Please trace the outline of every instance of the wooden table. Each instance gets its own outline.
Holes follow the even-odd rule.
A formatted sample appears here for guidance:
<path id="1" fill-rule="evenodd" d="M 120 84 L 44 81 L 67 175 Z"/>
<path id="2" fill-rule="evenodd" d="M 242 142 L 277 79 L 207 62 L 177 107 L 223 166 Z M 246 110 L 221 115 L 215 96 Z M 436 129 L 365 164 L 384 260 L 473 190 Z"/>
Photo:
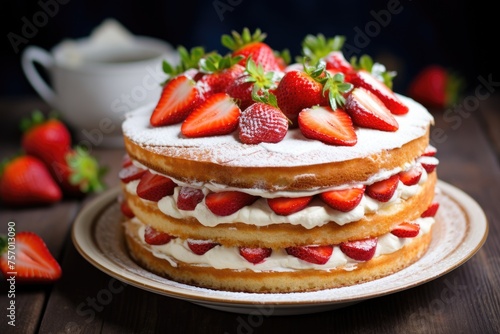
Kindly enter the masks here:
<path id="1" fill-rule="evenodd" d="M 62 266 L 64 277 L 53 285 L 16 286 L 15 297 L 16 327 L 7 325 L 8 288 L 4 279 L 1 283 L 0 306 L 0 333 L 256 333 L 317 333 L 321 332 L 358 333 L 500 333 L 500 98 L 494 96 L 482 97 L 480 106 L 469 107 L 457 118 L 444 117 L 444 111 L 435 110 L 436 128 L 442 129 L 447 139 L 435 144 L 440 162 L 438 173 L 440 179 L 465 191 L 480 204 L 489 222 L 489 236 L 484 245 L 469 261 L 445 275 L 422 285 L 396 293 L 363 301 L 354 305 L 326 312 L 291 316 L 263 316 L 251 319 L 248 315 L 225 312 L 199 306 L 189 302 L 152 293 L 118 281 L 97 269 L 84 259 L 76 250 L 70 238 L 71 227 L 78 213 L 95 195 L 81 200 L 67 200 L 50 207 L 19 209 L 0 208 L 0 233 L 6 233 L 8 221 L 14 221 L 18 230 L 31 230 L 41 235 Z M 29 114 L 35 107 L 48 112 L 48 107 L 37 99 L 11 99 L 0 101 L 0 121 L 1 159 L 17 152 L 19 145 L 19 134 L 16 128 L 21 116 Z M 124 153 L 123 149 L 106 149 L 96 148 L 93 152 L 103 165 L 110 167 L 106 180 L 109 187 L 117 186 L 117 173 Z M 446 303 L 443 295 L 451 285 L 460 290 L 453 302 Z M 468 101 L 479 101 L 472 94 Z"/>

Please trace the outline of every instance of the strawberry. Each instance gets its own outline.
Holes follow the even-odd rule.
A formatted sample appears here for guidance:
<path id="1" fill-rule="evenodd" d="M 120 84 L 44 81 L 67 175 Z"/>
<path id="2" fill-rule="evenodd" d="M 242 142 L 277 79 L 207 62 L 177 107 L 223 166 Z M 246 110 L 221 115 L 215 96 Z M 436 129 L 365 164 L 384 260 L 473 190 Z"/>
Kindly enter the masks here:
<path id="1" fill-rule="evenodd" d="M 46 166 L 42 161 L 35 157 L 27 155 L 22 155 L 4 163 L 0 169 L 0 197 L 5 204 L 15 206 L 42 205 L 55 203 L 61 200 L 62 196 L 62 191 L 50 174 Z"/>
<path id="2" fill-rule="evenodd" d="M 434 202 L 429 205 L 429 206 L 421 215 L 422 218 L 431 217 L 435 217 L 436 214 L 439 208 L 439 204 L 438 202 Z"/>
<path id="3" fill-rule="evenodd" d="M 408 186 L 417 185 L 420 180 L 423 170 L 421 166 L 420 165 L 416 165 L 409 169 L 404 171 L 402 171 L 398 174 L 400 180 L 404 185 Z"/>
<path id="4" fill-rule="evenodd" d="M 325 245 L 321 246 L 296 246 L 288 247 L 285 249 L 288 254 L 296 257 L 304 261 L 316 264 L 325 264 L 330 258 L 333 252 L 333 245 Z"/>
<path id="5" fill-rule="evenodd" d="M 340 109 L 333 110 L 328 106 L 303 109 L 298 116 L 298 122 L 301 133 L 306 137 L 312 139 L 316 139 L 330 145 L 348 146 L 352 146 L 356 144 L 357 138 L 352 121 L 349 115 Z"/>
<path id="6" fill-rule="evenodd" d="M 397 115 L 401 115 L 406 114 L 409 110 L 408 106 L 402 102 L 400 98 L 388 87 L 381 81 L 376 78 L 370 73 L 364 69 L 360 69 L 357 73 L 352 79 L 352 83 L 353 83 L 355 87 L 362 87 L 370 91 L 379 98 L 391 113 Z"/>
<path id="7" fill-rule="evenodd" d="M 360 202 L 363 196 L 366 187 L 364 185 L 360 186 L 346 189 L 326 191 L 321 193 L 320 198 L 331 207 L 342 212 L 348 212 L 354 209 Z"/>
<path id="8" fill-rule="evenodd" d="M 365 191 L 368 196 L 381 202 L 387 202 L 391 199 L 395 192 L 398 186 L 399 180 L 399 176 L 400 175 L 396 174 L 384 180 L 376 182 L 372 184 L 367 186 Z"/>
<path id="9" fill-rule="evenodd" d="M 205 100 L 202 104 L 195 108 L 182 124 L 181 128 L 181 132 L 184 136 L 192 138 L 195 137 L 199 137 L 223 135 L 231 133 L 237 128 L 241 110 L 232 98 L 227 93 L 216 93 Z"/>
<path id="10" fill-rule="evenodd" d="M 157 202 L 162 198 L 166 196 L 174 194 L 174 189 L 177 185 L 170 178 L 157 174 L 152 173 L 147 170 L 141 178 L 137 187 L 137 194 L 140 198 L 148 200 Z"/>
<path id="11" fill-rule="evenodd" d="M 205 198 L 205 203 L 209 210 L 216 215 L 221 216 L 227 216 L 232 214 L 244 207 L 251 204 L 256 201 L 258 197 L 256 196 L 241 192 L 235 191 L 222 191 L 224 192 L 209 193 Z"/>
<path id="12" fill-rule="evenodd" d="M 135 216 L 134 212 L 133 212 L 128 204 L 127 200 L 124 200 L 120 202 L 120 210 L 125 217 L 130 218 L 134 218 Z"/>
<path id="13" fill-rule="evenodd" d="M 435 156 L 437 152 L 437 148 L 432 145 L 429 144 L 424 151 L 425 152 L 421 155 L 424 156 Z"/>
<path id="14" fill-rule="evenodd" d="M 428 173 L 430 173 L 434 171 L 439 163 L 439 160 L 436 158 L 432 156 L 422 156 L 417 159 L 417 160 L 422 166 L 426 171 Z"/>
<path id="15" fill-rule="evenodd" d="M 118 174 L 119 179 L 124 183 L 128 183 L 135 180 L 139 180 L 147 171 L 146 169 L 140 168 L 135 165 L 128 165 L 128 166 L 121 168 Z"/>
<path id="16" fill-rule="evenodd" d="M 167 244 L 171 240 L 175 238 L 167 233 L 159 231 L 152 227 L 148 225 L 147 225 L 145 229 L 144 236 L 145 242 L 150 245 L 162 245 Z"/>
<path id="17" fill-rule="evenodd" d="M 190 211 L 194 210 L 198 203 L 202 201 L 204 197 L 204 192 L 200 189 L 184 186 L 183 185 L 180 189 L 177 200 L 177 205 L 178 209 L 183 210 Z"/>
<path id="18" fill-rule="evenodd" d="M 244 110 L 241 114 L 239 122 L 239 138 L 243 144 L 256 144 L 264 142 L 269 143 L 276 143 L 282 141 L 288 130 L 288 121 L 286 117 L 279 108 L 270 104 L 260 102 L 256 102 Z"/>
<path id="19" fill-rule="evenodd" d="M 220 244 L 213 242 L 209 240 L 198 240 L 188 239 L 187 243 L 192 252 L 198 255 L 202 255 L 216 246 L 220 245 Z"/>
<path id="20" fill-rule="evenodd" d="M 243 257 L 249 262 L 255 264 L 257 264 L 263 262 L 266 258 L 270 256 L 272 252 L 272 248 L 257 248 L 243 247 L 239 247 L 239 254 Z"/>
<path id="21" fill-rule="evenodd" d="M 196 85 L 198 89 L 206 99 L 213 94 L 225 92 L 230 85 L 238 78 L 244 75 L 245 67 L 237 63 L 242 57 L 233 57 L 230 55 L 222 56 L 216 53 L 209 55 L 200 61 L 200 71 L 204 74 Z"/>
<path id="22" fill-rule="evenodd" d="M 16 232 L 15 239 L 15 260 L 11 258 L 11 253 L 7 252 L 8 240 L 6 236 L 0 237 L 0 270 L 5 278 L 9 278 L 15 276 L 15 283 L 51 283 L 58 280 L 62 275 L 62 270 L 58 262 L 53 256 L 42 238 L 33 232 L 26 231 Z"/>
<path id="23" fill-rule="evenodd" d="M 292 214 L 301 210 L 305 208 L 311 201 L 313 197 L 311 196 L 306 196 L 302 197 L 295 197 L 297 198 L 283 197 L 271 198 L 267 199 L 267 202 L 272 211 L 279 215 L 286 216 Z"/>
<path id="24" fill-rule="evenodd" d="M 348 96 L 346 100 L 345 111 L 351 116 L 354 123 L 359 126 L 384 131 L 392 132 L 398 130 L 399 126 L 397 121 L 379 98 L 371 92 L 363 88 L 355 88 Z"/>
<path id="25" fill-rule="evenodd" d="M 340 51 L 333 51 L 325 57 L 326 69 L 332 73 L 340 72 L 344 74 L 346 82 L 350 82 L 355 74 L 355 70 L 351 64 L 345 59 L 343 53 Z"/>
<path id="26" fill-rule="evenodd" d="M 255 102 L 252 98 L 252 93 L 254 85 L 254 82 L 250 81 L 250 75 L 246 74 L 239 77 L 234 80 L 234 82 L 229 85 L 226 90 L 226 93 L 234 99 L 237 103 L 241 110 L 245 110 L 248 107 Z"/>
<path id="27" fill-rule="evenodd" d="M 353 259 L 359 261 L 367 261 L 374 257 L 377 245 L 377 238 L 367 238 L 367 239 L 351 241 L 340 243 L 339 247 L 344 254 Z"/>
<path id="28" fill-rule="evenodd" d="M 182 122 L 201 101 L 202 97 L 196 86 L 196 83 L 191 79 L 184 75 L 179 75 L 166 83 L 162 90 L 161 95 L 150 117 L 150 124 L 155 127 L 173 124 Z"/>
<path id="29" fill-rule="evenodd" d="M 121 166 L 122 168 L 127 167 L 133 164 L 131 157 L 126 153 L 125 153 L 122 158 L 122 162 Z"/>
<path id="30" fill-rule="evenodd" d="M 401 223 L 393 229 L 391 231 L 392 234 L 400 238 L 410 238 L 415 237 L 419 234 L 420 228 L 421 227 L 417 224 L 406 222 L 402 222 L 404 223 Z"/>

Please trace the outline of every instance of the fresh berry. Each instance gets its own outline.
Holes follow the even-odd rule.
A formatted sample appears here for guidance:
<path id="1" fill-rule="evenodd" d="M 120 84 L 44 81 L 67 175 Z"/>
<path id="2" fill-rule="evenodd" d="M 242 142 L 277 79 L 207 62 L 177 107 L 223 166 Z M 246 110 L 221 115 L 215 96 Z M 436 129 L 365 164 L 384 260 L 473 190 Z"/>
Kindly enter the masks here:
<path id="1" fill-rule="evenodd" d="M 399 175 L 396 174 L 384 180 L 376 182 L 372 184 L 367 186 L 365 192 L 368 196 L 381 202 L 387 202 L 391 199 L 395 192 L 398 186 L 399 180 Z"/>
<path id="2" fill-rule="evenodd" d="M 62 191 L 50 174 L 46 166 L 42 161 L 35 157 L 27 155 L 23 155 L 14 158 L 0 167 L 0 198 L 6 205 L 17 206 L 42 205 L 57 203 L 62 197 Z"/>
<path id="3" fill-rule="evenodd" d="M 5 278 L 15 276 L 15 283 L 51 283 L 58 280 L 62 275 L 62 270 L 58 262 L 53 256 L 42 238 L 33 232 L 24 231 L 16 232 L 15 241 L 15 260 L 12 260 L 11 252 L 7 252 L 7 248 L 8 244 L 6 235 L 0 238 L 0 270 Z"/>
<path id="4" fill-rule="evenodd" d="M 353 259 L 359 261 L 367 261 L 374 257 L 377 245 L 377 238 L 369 238 L 367 239 L 359 240 L 344 242 L 339 245 L 339 247 L 344 254 Z"/>
<path id="5" fill-rule="evenodd" d="M 398 130 L 399 126 L 397 121 L 393 116 L 390 111 L 380 99 L 370 91 L 363 88 L 355 88 L 347 97 L 345 106 L 345 110 L 352 118 L 353 123 L 361 127 L 363 127 L 392 132 Z"/>
<path id="6" fill-rule="evenodd" d="M 329 107 L 317 107 L 304 109 L 298 116 L 298 122 L 301 133 L 307 138 L 319 140 L 329 145 L 352 146 L 357 143 L 357 136 L 350 116 L 345 112 L 340 109 L 334 111 Z"/>
<path id="7" fill-rule="evenodd" d="M 158 174 L 151 173 L 150 171 L 146 171 L 140 180 L 136 190 L 137 194 L 140 198 L 148 200 L 157 202 L 162 198 L 166 196 L 172 195 L 177 184 L 169 178 Z"/>
<path id="8" fill-rule="evenodd" d="M 421 155 L 424 156 L 435 156 L 437 152 L 437 148 L 432 145 L 429 144 L 424 151 L 425 152 Z"/>
<path id="9" fill-rule="evenodd" d="M 304 261 L 316 264 L 325 264 L 330 258 L 333 252 L 333 245 L 324 245 L 322 246 L 296 246 L 288 247 L 285 249 L 288 254 L 296 257 Z"/>
<path id="10" fill-rule="evenodd" d="M 288 120 L 281 110 L 272 105 L 260 102 L 256 102 L 248 107 L 248 108 L 242 111 L 239 122 L 239 138 L 243 144 L 256 144 L 264 142 L 269 143 L 276 143 L 282 141 L 288 130 Z"/>
<path id="11" fill-rule="evenodd" d="M 339 72 L 343 73 L 345 77 L 345 82 L 350 82 L 355 74 L 355 71 L 351 64 L 347 61 L 341 51 L 332 51 L 325 59 L 326 65 L 326 69 L 332 73 Z"/>
<path id="12" fill-rule="evenodd" d="M 144 236 L 145 242 L 150 245 L 162 245 L 167 244 L 171 240 L 175 238 L 167 233 L 162 232 L 148 225 L 147 225 L 145 229 Z"/>
<path id="13" fill-rule="evenodd" d="M 235 100 L 242 111 L 248 107 L 255 102 L 252 97 L 252 93 L 254 85 L 254 82 L 249 81 L 249 75 L 243 75 L 238 78 L 231 84 L 230 84 L 226 90 L 226 93 L 230 96 Z"/>
<path id="14" fill-rule="evenodd" d="M 400 238 L 410 238 L 415 237 L 419 234 L 420 228 L 421 227 L 417 224 L 406 222 L 402 222 L 404 223 L 401 223 L 392 230 L 391 231 L 392 234 Z"/>
<path id="15" fill-rule="evenodd" d="M 312 196 L 305 196 L 303 197 L 298 197 L 294 198 L 288 197 L 283 197 L 271 198 L 267 199 L 267 202 L 272 211 L 279 215 L 286 216 L 295 213 L 304 209 L 312 200 Z"/>
<path id="16" fill-rule="evenodd" d="M 230 85 L 238 78 L 244 75 L 245 67 L 237 63 L 242 58 L 234 57 L 230 55 L 222 56 L 216 53 L 209 55 L 200 61 L 200 70 L 204 74 L 196 85 L 198 89 L 206 99 L 213 94 L 225 92 Z"/>
<path id="17" fill-rule="evenodd" d="M 194 210 L 196 208 L 197 204 L 201 202 L 204 198 L 204 194 L 202 190 L 197 188 L 187 187 L 189 186 L 182 186 L 179 191 L 177 199 L 177 208 L 181 210 L 190 211 Z"/>
<path id="18" fill-rule="evenodd" d="M 436 158 L 432 156 L 421 156 L 417 161 L 419 162 L 426 171 L 428 173 L 430 173 L 434 171 L 439 163 L 439 160 Z"/>
<path id="19" fill-rule="evenodd" d="M 227 216 L 232 214 L 244 207 L 251 204 L 256 201 L 258 197 L 256 196 L 241 192 L 235 191 L 224 191 L 222 192 L 216 192 L 207 194 L 205 198 L 205 203 L 209 210 L 216 215 L 221 216 Z"/>
<path id="20" fill-rule="evenodd" d="M 123 158 L 122 156 L 122 166 L 121 164 L 122 168 L 123 168 L 127 167 L 133 164 L 131 157 L 127 154 L 124 154 Z"/>
<path id="21" fill-rule="evenodd" d="M 128 204 L 127 200 L 123 200 L 120 204 L 120 209 L 122 213 L 125 217 L 132 218 L 136 217 L 134 213 Z"/>
<path id="22" fill-rule="evenodd" d="M 354 187 L 345 189 L 326 191 L 320 194 L 321 199 L 331 207 L 342 212 L 347 212 L 353 210 L 360 203 L 366 188 L 363 184 L 363 186 Z"/>
<path id="23" fill-rule="evenodd" d="M 249 262 L 255 264 L 257 264 L 263 262 L 266 258 L 270 256 L 272 252 L 272 248 L 257 248 L 243 247 L 239 247 L 239 254 L 243 257 Z"/>
<path id="24" fill-rule="evenodd" d="M 439 203 L 438 202 L 434 202 L 429 205 L 429 206 L 421 215 L 422 218 L 430 217 L 434 217 L 435 216 L 437 212 L 439 207 Z"/>
<path id="25" fill-rule="evenodd" d="M 423 170 L 421 166 L 420 165 L 416 165 L 405 171 L 401 171 L 399 174 L 399 178 L 402 183 L 407 186 L 417 185 L 419 181 L 420 181 Z"/>
<path id="26" fill-rule="evenodd" d="M 191 113 L 182 124 L 181 128 L 181 132 L 184 136 L 192 138 L 195 137 L 199 137 L 223 135 L 231 133 L 237 128 L 241 110 L 232 98 L 227 93 L 218 93 L 211 96 L 196 108 Z"/>
<path id="27" fill-rule="evenodd" d="M 129 166 L 121 168 L 118 174 L 119 179 L 124 183 L 128 183 L 135 180 L 139 180 L 147 171 L 146 169 L 140 168 L 135 165 L 129 165 Z"/>
<path id="28" fill-rule="evenodd" d="M 188 239 L 187 243 L 192 252 L 198 255 L 202 255 L 204 254 L 216 246 L 220 245 L 219 244 L 211 241 L 209 240 L 198 240 Z"/>

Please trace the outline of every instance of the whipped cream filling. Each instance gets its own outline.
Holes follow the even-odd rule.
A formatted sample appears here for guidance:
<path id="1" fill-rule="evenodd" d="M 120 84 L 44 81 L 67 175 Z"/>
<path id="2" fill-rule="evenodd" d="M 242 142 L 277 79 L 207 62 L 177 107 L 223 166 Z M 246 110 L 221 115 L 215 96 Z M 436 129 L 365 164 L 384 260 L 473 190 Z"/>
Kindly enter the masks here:
<path id="1" fill-rule="evenodd" d="M 328 262 L 322 265 L 314 264 L 300 259 L 286 253 L 285 249 L 277 249 L 273 251 L 270 257 L 266 258 L 263 262 L 256 264 L 249 262 L 239 254 L 238 247 L 227 247 L 219 245 L 214 247 L 203 255 L 197 255 L 190 250 L 187 241 L 179 238 L 173 239 L 165 245 L 150 245 L 145 242 L 144 237 L 145 226 L 138 218 L 132 218 L 131 223 L 140 225 L 135 236 L 139 238 L 145 247 L 149 249 L 155 257 L 167 260 L 172 266 L 176 267 L 178 262 L 182 262 L 199 266 L 211 267 L 218 269 L 247 270 L 248 269 L 257 272 L 273 271 L 278 272 L 295 271 L 307 269 L 322 270 L 327 271 L 341 267 L 345 270 L 354 270 L 360 261 L 354 260 L 343 253 L 337 245 L 336 245 Z M 425 234 L 430 232 L 435 219 L 431 217 L 419 218 L 412 222 L 420 225 L 420 230 L 419 235 L 414 238 L 400 238 L 390 233 L 388 233 L 378 238 L 375 254 L 373 258 L 392 253 L 403 248 L 403 247 Z M 127 233 L 131 233 L 129 229 Z"/>

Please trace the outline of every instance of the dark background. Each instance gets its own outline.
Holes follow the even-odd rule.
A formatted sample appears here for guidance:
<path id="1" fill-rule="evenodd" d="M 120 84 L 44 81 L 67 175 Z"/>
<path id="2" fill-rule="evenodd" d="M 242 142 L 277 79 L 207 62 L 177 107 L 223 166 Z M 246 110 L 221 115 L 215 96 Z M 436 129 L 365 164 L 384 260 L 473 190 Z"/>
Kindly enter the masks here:
<path id="1" fill-rule="evenodd" d="M 134 34 L 157 37 L 169 42 L 175 47 L 181 44 L 187 47 L 202 45 L 208 50 L 228 51 L 220 43 L 220 35 L 234 30 L 240 31 L 246 26 L 253 30 L 259 28 L 268 34 L 266 41 L 276 50 L 289 49 L 293 55 L 299 54 L 301 41 L 308 34 L 322 33 L 326 36 L 345 35 L 349 44 L 360 38 L 360 31 L 367 33 L 369 28 L 378 26 L 379 31 L 371 32 L 360 51 L 360 55 L 365 53 L 399 73 L 394 82 L 394 90 L 404 94 L 412 77 L 426 65 L 435 63 L 458 72 L 466 81 L 467 89 L 472 91 L 479 83 L 478 78 L 491 76 L 494 81 L 500 81 L 497 46 L 499 40 L 495 12 L 489 4 L 476 1 L 412 1 L 408 0 L 370 1 L 326 1 L 304 0 L 276 1 L 266 0 L 215 0 L 148 1 L 52 0 L 24 1 L 3 1 L 1 15 L 2 40 L 0 97 L 36 95 L 21 70 L 20 56 L 26 45 L 37 45 L 48 50 L 65 38 L 85 37 L 107 17 L 115 18 Z M 34 35 L 16 45 L 8 38 L 14 34 L 22 36 L 23 24 L 43 17 L 44 7 L 51 9 L 46 21 Z M 396 14 L 390 15 L 390 20 L 382 26 L 374 17 L 387 10 L 390 6 L 397 6 L 401 10 Z"/>

